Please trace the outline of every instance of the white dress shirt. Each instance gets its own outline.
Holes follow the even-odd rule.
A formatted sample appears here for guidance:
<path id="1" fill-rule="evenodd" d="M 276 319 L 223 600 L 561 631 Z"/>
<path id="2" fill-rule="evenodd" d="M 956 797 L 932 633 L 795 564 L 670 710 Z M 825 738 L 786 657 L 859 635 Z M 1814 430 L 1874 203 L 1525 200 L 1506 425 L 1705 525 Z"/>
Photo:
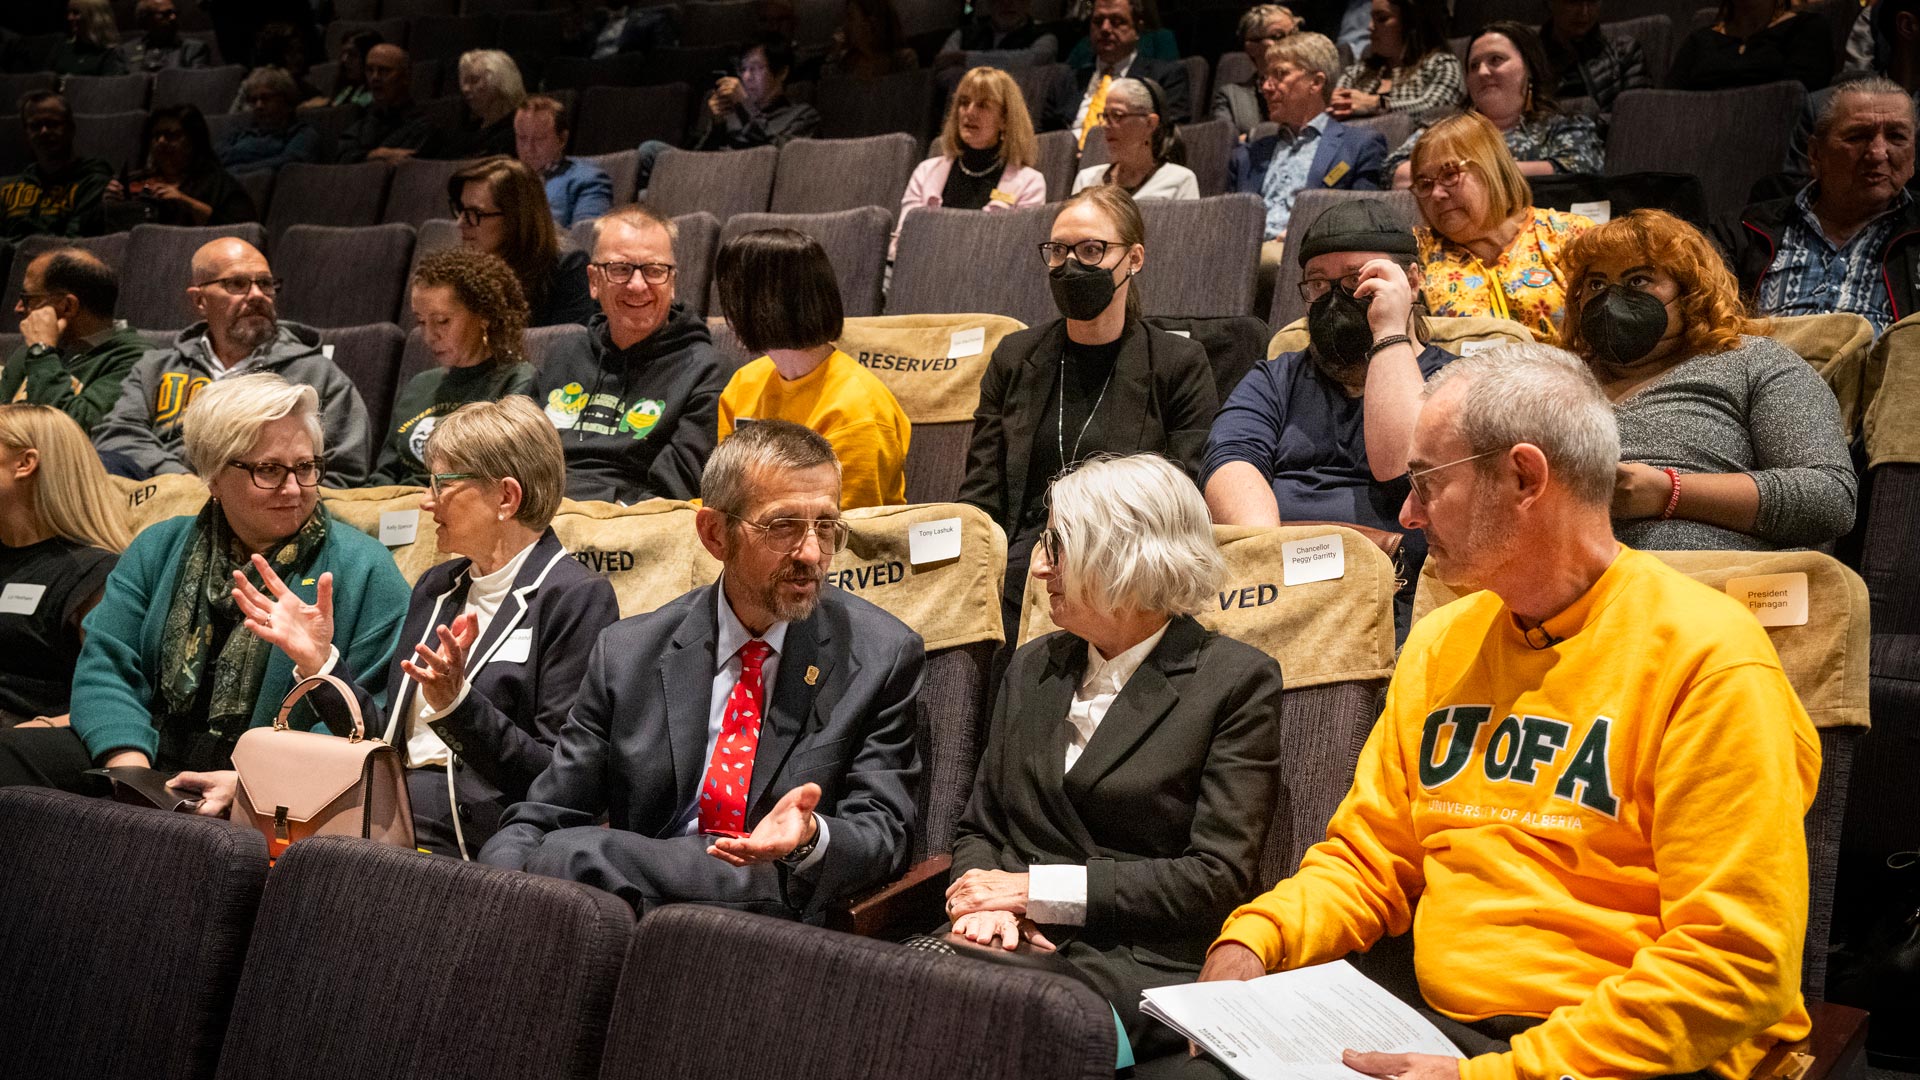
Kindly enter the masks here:
<path id="1" fill-rule="evenodd" d="M 1097 64 L 1078 107 L 1072 129 L 1076 141 L 1081 139 L 1086 126 L 1088 110 L 1099 88 L 1102 75 L 1110 75 L 1115 80 L 1126 78 L 1132 64 L 1137 56 L 1137 50 L 1112 65 Z"/>
<path id="2" fill-rule="evenodd" d="M 437 710 L 431 707 L 416 685 L 412 696 L 407 721 L 407 752 L 409 764 L 413 766 L 449 766 L 452 761 L 452 752 L 429 725 L 452 711 L 463 703 L 472 686 L 470 670 L 458 696 L 444 709 Z M 472 576 L 464 605 L 443 623 L 449 626 L 461 615 L 472 613 L 477 619 L 476 645 L 483 639 L 491 623 L 535 545 L 530 543 L 500 568 L 489 574 Z M 438 639 L 429 626 L 429 647 L 436 647 Z M 411 646 L 402 644 L 403 648 L 411 655 Z M 470 654 L 470 663 L 478 654 Z"/>
<path id="3" fill-rule="evenodd" d="M 1119 694 L 1162 639 L 1171 623 L 1163 623 L 1154 633 L 1110 660 L 1102 657 L 1092 643 L 1087 644 L 1088 665 L 1070 704 L 1067 719 L 1072 729 L 1065 752 L 1063 773 L 1071 771 Z M 1079 926 L 1086 922 L 1086 866 L 1065 864 L 1035 865 L 1029 867 L 1028 917 L 1039 923 Z"/>

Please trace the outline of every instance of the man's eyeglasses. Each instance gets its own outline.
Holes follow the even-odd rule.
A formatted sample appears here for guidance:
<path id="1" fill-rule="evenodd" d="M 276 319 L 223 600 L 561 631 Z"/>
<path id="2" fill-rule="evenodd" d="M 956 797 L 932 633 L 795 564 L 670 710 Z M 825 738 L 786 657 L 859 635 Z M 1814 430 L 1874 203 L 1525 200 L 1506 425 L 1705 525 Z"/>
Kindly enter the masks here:
<path id="1" fill-rule="evenodd" d="M 443 498 L 442 485 L 461 480 L 476 479 L 480 478 L 480 474 L 468 472 L 451 472 L 449 473 L 437 473 L 429 475 L 429 486 L 433 497 L 437 502 Z"/>
<path id="2" fill-rule="evenodd" d="M 1416 176 L 1412 182 L 1412 189 L 1417 196 L 1429 196 L 1436 185 L 1444 187 L 1450 190 L 1457 187 L 1467 172 L 1470 163 L 1463 160 L 1440 163 L 1435 173 Z"/>
<path id="3" fill-rule="evenodd" d="M 732 514 L 726 515 L 756 531 L 763 546 L 769 550 L 782 555 L 792 555 L 800 551 L 809 532 L 814 536 L 822 552 L 831 555 L 843 551 L 850 537 L 850 527 L 841 519 L 813 519 L 790 517 L 776 518 L 764 523 L 754 521 Z"/>
<path id="4" fill-rule="evenodd" d="M 492 218 L 506 216 L 504 211 L 488 211 L 473 207 L 465 206 L 457 202 L 452 202 L 449 207 L 452 216 L 461 224 L 471 227 L 477 226 L 482 220 Z"/>
<path id="5" fill-rule="evenodd" d="M 1360 283 L 1360 273 L 1356 271 L 1336 279 L 1322 278 L 1305 279 L 1297 283 L 1297 291 L 1304 302 L 1311 304 L 1326 296 L 1336 284 L 1345 295 L 1352 296 Z"/>
<path id="6" fill-rule="evenodd" d="M 628 284 L 637 272 L 645 283 L 652 285 L 664 284 L 673 274 L 677 268 L 674 264 L 660 263 L 635 263 L 614 261 L 588 264 L 598 269 L 609 282 L 615 284 Z"/>
<path id="7" fill-rule="evenodd" d="M 1408 477 L 1414 493 L 1424 505 L 1430 504 L 1431 497 L 1427 479 L 1431 474 L 1457 465 L 1479 460 L 1497 454 L 1504 453 L 1508 448 L 1502 447 L 1420 470 L 1409 472 Z"/>
<path id="8" fill-rule="evenodd" d="M 228 462 L 229 466 L 249 472 L 255 487 L 271 491 L 281 489 L 289 473 L 293 476 L 297 485 L 302 488 L 318 487 L 324 467 L 324 461 L 312 459 L 289 465 L 276 462 L 247 462 L 235 459 Z"/>
<path id="9" fill-rule="evenodd" d="M 1097 239 L 1086 239 L 1070 245 L 1057 242 L 1044 242 L 1037 245 L 1048 268 L 1057 268 L 1064 265 L 1069 255 L 1084 266 L 1095 267 L 1102 263 L 1110 249 L 1125 246 L 1122 242 Z"/>
<path id="10" fill-rule="evenodd" d="M 216 287 L 234 297 L 244 297 L 256 288 L 264 295 L 270 297 L 274 296 L 283 283 L 283 279 L 264 275 L 260 276 L 237 276 L 201 282 L 195 287 L 204 288 Z"/>

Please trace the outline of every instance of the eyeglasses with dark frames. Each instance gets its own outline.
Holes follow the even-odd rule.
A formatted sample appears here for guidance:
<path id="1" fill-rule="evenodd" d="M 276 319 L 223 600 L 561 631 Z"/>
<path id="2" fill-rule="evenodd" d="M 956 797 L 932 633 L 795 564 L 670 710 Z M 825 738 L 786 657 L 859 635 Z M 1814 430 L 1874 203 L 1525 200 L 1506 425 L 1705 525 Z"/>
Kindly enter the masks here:
<path id="1" fill-rule="evenodd" d="M 1415 195 L 1423 197 L 1431 194 L 1436 185 L 1451 190 L 1458 186 L 1467 173 L 1471 162 L 1462 160 L 1438 163 L 1436 173 L 1417 175 L 1412 182 L 1412 189 Z"/>
<path id="2" fill-rule="evenodd" d="M 1058 268 L 1064 265 L 1069 255 L 1084 266 L 1097 267 L 1102 263 L 1110 249 L 1126 247 L 1122 241 L 1089 238 L 1070 245 L 1052 241 L 1040 243 L 1038 247 L 1045 263 L 1050 268 Z"/>
<path id="3" fill-rule="evenodd" d="M 598 269 L 609 282 L 615 284 L 628 284 L 637 272 L 645 283 L 652 285 L 664 284 L 677 270 L 676 264 L 658 263 L 636 263 L 617 261 L 588 264 Z"/>
<path id="4" fill-rule="evenodd" d="M 1301 299 L 1310 304 L 1316 302 L 1328 294 L 1336 284 L 1346 296 L 1352 296 L 1360 283 L 1360 272 L 1357 271 L 1335 279 L 1327 278 L 1312 278 L 1298 282 L 1296 288 Z"/>
<path id="5" fill-rule="evenodd" d="M 504 211 L 488 211 L 475 207 L 468 207 L 456 201 L 450 203 L 449 208 L 451 214 L 460 224 L 470 227 L 477 226 L 482 220 L 487 219 L 506 216 Z"/>
<path id="6" fill-rule="evenodd" d="M 793 517 L 776 518 L 763 523 L 729 513 L 727 516 L 756 531 L 763 546 L 769 550 L 782 555 L 793 555 L 801 549 L 809 532 L 813 535 L 824 553 L 831 555 L 844 550 L 850 537 L 850 527 L 841 519 L 812 519 Z"/>
<path id="7" fill-rule="evenodd" d="M 214 287 L 234 297 L 244 297 L 256 288 L 264 295 L 271 297 L 283 286 L 283 279 L 267 275 L 257 276 L 236 276 L 206 281 L 197 283 L 196 287 L 204 289 Z"/>
<path id="8" fill-rule="evenodd" d="M 319 484 L 324 468 L 324 460 L 310 459 L 289 465 L 277 462 L 248 462 L 235 459 L 229 461 L 228 465 L 249 472 L 254 486 L 261 489 L 271 491 L 281 488 L 290 473 L 300 488 L 314 488 Z"/>

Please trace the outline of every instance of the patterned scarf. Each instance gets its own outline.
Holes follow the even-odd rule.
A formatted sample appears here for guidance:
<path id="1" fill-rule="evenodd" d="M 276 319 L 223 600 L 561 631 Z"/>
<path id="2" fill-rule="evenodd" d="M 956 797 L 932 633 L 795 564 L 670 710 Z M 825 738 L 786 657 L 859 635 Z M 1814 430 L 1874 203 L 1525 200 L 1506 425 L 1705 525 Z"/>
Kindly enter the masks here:
<path id="1" fill-rule="evenodd" d="M 244 618 L 232 596 L 234 570 L 242 570 L 255 586 L 264 589 L 246 551 L 232 531 L 218 502 L 210 500 L 201 512 L 185 551 L 184 563 L 164 622 L 160 661 L 160 689 L 168 719 L 199 727 L 200 718 L 185 715 L 193 708 L 205 678 L 214 679 L 204 729 L 217 739 L 240 734 L 251 720 L 272 647 L 244 629 Z M 282 579 L 297 580 L 312 564 L 328 535 L 328 515 L 318 507 L 294 535 L 264 555 Z M 217 621 L 232 627 L 217 655 L 210 656 Z"/>

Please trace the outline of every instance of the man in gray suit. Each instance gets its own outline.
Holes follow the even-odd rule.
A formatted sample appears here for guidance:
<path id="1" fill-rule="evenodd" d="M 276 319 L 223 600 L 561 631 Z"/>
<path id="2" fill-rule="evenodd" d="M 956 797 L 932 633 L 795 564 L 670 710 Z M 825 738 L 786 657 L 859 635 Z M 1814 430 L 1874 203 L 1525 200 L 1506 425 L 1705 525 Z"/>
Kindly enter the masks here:
<path id="1" fill-rule="evenodd" d="M 549 766 L 480 854 L 485 863 L 583 882 L 617 894 L 641 912 L 672 902 L 702 902 L 818 922 L 829 904 L 903 871 L 916 821 L 912 789 L 920 768 L 913 710 L 925 663 L 922 639 L 890 615 L 825 583 L 826 570 L 849 535 L 840 517 L 840 466 L 827 440 L 800 425 L 765 419 L 743 427 L 714 451 L 703 472 L 697 526 L 703 546 L 724 564 L 721 580 L 603 631 Z"/>

